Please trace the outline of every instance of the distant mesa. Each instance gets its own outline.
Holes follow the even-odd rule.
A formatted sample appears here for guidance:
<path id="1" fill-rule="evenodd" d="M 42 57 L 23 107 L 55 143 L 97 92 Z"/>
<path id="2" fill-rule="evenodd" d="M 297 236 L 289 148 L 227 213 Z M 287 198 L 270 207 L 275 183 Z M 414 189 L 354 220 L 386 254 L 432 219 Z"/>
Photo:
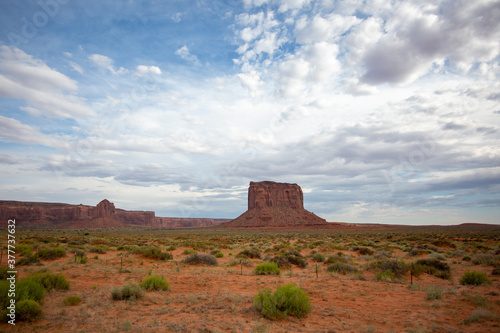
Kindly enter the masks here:
<path id="1" fill-rule="evenodd" d="M 303 192 L 299 185 L 287 183 L 280 183 L 269 181 L 264 181 L 260 182 L 250 182 L 248 193 L 248 210 L 236 219 L 218 226 L 222 228 L 240 228 L 289 229 L 300 229 L 309 228 L 313 229 L 330 228 L 331 224 L 324 219 L 304 209 L 303 200 Z"/>
<path id="2" fill-rule="evenodd" d="M 60 203 L 27 202 L 13 201 L 0 201 L 0 225 L 6 224 L 8 220 L 15 219 L 17 227 L 34 229 L 39 228 L 92 228 L 115 227 L 143 227 L 166 228 L 204 227 L 216 225 L 230 220 L 226 219 L 192 218 L 182 218 L 156 217 L 154 211 L 129 211 L 115 208 L 115 204 L 104 198 L 96 207 L 85 205 L 75 205 Z"/>

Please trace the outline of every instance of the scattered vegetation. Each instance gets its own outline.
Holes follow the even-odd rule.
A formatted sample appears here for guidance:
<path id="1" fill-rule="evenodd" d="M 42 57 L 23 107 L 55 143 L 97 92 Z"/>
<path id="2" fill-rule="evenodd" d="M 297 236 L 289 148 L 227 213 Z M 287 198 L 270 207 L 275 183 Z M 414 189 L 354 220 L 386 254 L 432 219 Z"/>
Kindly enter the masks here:
<path id="1" fill-rule="evenodd" d="M 255 269 L 255 273 L 258 275 L 279 275 L 280 273 L 280 269 L 276 263 L 272 262 L 268 263 L 264 263 L 257 265 Z"/>
<path id="2" fill-rule="evenodd" d="M 150 275 L 152 276 L 145 277 L 141 283 L 141 286 L 143 289 L 155 291 L 161 290 L 165 291 L 168 290 L 170 284 L 164 277 L 157 275 Z"/>
<path id="3" fill-rule="evenodd" d="M 65 306 L 75 306 L 81 303 L 81 298 L 76 296 L 72 296 L 65 298 L 63 302 Z"/>
<path id="4" fill-rule="evenodd" d="M 311 307 L 309 296 L 304 291 L 294 284 L 286 284 L 288 285 L 278 286 L 273 294 L 270 289 L 265 289 L 259 292 L 254 298 L 254 304 L 258 311 L 265 317 L 272 320 L 283 319 L 290 315 L 299 318 L 305 317 L 310 311 Z"/>
<path id="5" fill-rule="evenodd" d="M 490 284 L 492 283 L 490 279 L 488 278 L 487 274 L 483 272 L 473 271 L 466 271 L 460 279 L 460 284 L 465 285 L 476 285 L 476 286 L 484 284 Z"/>
<path id="6" fill-rule="evenodd" d="M 122 288 L 117 287 L 113 287 L 111 293 L 113 301 L 114 300 L 135 300 L 143 296 L 143 291 L 139 285 L 134 283 L 130 284 L 127 284 L 121 287 Z"/>
<path id="7" fill-rule="evenodd" d="M 218 264 L 217 259 L 213 256 L 209 254 L 199 254 L 195 253 L 197 254 L 192 254 L 190 255 L 182 261 L 183 263 L 192 264 L 200 264 L 212 266 L 217 266 Z"/>

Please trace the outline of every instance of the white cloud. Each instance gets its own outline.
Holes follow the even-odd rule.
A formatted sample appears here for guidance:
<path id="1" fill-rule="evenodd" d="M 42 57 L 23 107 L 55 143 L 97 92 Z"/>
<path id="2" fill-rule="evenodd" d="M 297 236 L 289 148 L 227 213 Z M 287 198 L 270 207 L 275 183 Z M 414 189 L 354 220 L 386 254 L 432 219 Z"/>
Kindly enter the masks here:
<path id="1" fill-rule="evenodd" d="M 31 145 L 43 145 L 51 147 L 60 145 L 56 141 L 52 139 L 48 136 L 43 134 L 37 129 L 30 126 L 22 123 L 18 120 L 6 117 L 0 116 L 0 139 L 5 142 L 9 142 L 20 143 Z"/>
<path id="2" fill-rule="evenodd" d="M 137 65 L 136 71 L 139 76 L 144 76 L 150 74 L 160 75 L 162 73 L 160 68 L 156 66 L 151 66 L 139 65 L 138 67 Z"/>
<path id="3" fill-rule="evenodd" d="M 201 64 L 197 56 L 190 53 L 189 49 L 185 44 L 184 46 L 178 49 L 175 53 L 177 55 L 181 57 L 182 59 L 192 63 L 197 66 L 201 65 Z"/>
<path id="4" fill-rule="evenodd" d="M 114 66 L 114 61 L 110 58 L 104 55 L 97 54 L 93 54 L 89 56 L 89 60 L 90 60 L 98 67 L 104 70 L 106 70 L 116 75 L 123 74 L 127 72 L 126 68 L 120 67 L 119 69 L 115 69 Z"/>
<path id="5" fill-rule="evenodd" d="M 311 1 L 312 0 L 280 0 L 279 12 L 286 12 L 290 10 L 296 10 L 309 5 Z"/>
<path id="6" fill-rule="evenodd" d="M 0 74 L 0 96 L 7 98 L 18 99 L 26 101 L 28 105 L 22 108 L 32 114 L 43 115 L 51 117 L 66 118 L 88 116 L 92 116 L 96 113 L 88 107 L 83 99 L 73 94 L 78 90 L 77 83 L 63 74 L 49 67 L 41 61 L 33 58 L 29 55 L 18 49 L 5 46 L 0 46 L 0 71 L 4 74 Z"/>

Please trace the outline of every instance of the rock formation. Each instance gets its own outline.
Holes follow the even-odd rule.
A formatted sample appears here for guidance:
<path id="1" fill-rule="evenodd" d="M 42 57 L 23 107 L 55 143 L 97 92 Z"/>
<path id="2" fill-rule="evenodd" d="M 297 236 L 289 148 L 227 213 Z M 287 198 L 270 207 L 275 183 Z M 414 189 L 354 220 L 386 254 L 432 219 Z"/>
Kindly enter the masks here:
<path id="1" fill-rule="evenodd" d="M 107 217 L 111 216 L 116 213 L 115 212 L 116 210 L 114 204 L 110 202 L 106 199 L 104 199 L 97 205 L 93 211 L 93 217 L 97 218 L 102 217 Z"/>
<path id="2" fill-rule="evenodd" d="M 280 229 L 329 228 L 330 224 L 325 220 L 310 212 L 304 209 L 303 202 L 303 192 L 298 184 L 279 183 L 267 181 L 262 182 L 250 182 L 250 186 L 248 192 L 248 210 L 243 214 L 234 220 L 220 225 L 219 227 L 228 228 L 253 228 Z"/>
<path id="3" fill-rule="evenodd" d="M 112 227 L 141 226 L 147 227 L 170 228 L 203 227 L 217 225 L 230 220 L 226 219 L 181 218 L 156 217 L 154 211 L 129 211 L 120 209 L 116 209 L 114 204 L 104 198 L 96 207 L 85 205 L 74 205 L 59 203 L 26 202 L 12 201 L 0 201 L 0 225 L 6 225 L 9 219 L 15 219 L 17 228 L 89 228 Z"/>

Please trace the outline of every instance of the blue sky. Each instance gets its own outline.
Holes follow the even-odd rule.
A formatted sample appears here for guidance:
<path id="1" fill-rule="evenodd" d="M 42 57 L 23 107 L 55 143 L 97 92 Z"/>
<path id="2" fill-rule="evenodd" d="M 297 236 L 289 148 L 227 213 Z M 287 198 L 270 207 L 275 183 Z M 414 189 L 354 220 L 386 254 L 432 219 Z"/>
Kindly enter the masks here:
<path id="1" fill-rule="evenodd" d="M 324 0 L 104 1 L 48 0 L 34 1 L 4 0 L 0 4 L 0 199 L 95 204 L 106 197 L 121 209 L 154 210 L 158 216 L 235 218 L 246 210 L 248 182 L 266 180 L 296 183 L 303 188 L 306 208 L 331 221 L 419 224 L 499 223 L 500 209 L 500 2 L 494 1 L 342 1 Z"/>

